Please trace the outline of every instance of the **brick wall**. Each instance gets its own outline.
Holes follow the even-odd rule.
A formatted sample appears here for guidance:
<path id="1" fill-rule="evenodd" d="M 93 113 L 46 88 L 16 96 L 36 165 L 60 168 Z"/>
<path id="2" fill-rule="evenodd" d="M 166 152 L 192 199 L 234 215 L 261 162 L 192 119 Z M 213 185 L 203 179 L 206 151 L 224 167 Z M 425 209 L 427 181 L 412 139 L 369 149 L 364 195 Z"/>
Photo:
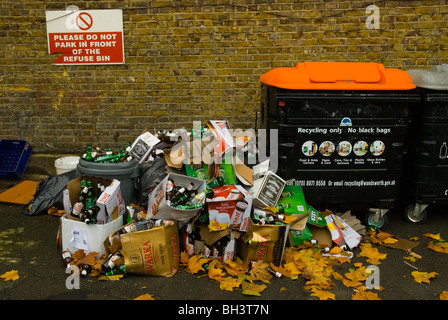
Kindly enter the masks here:
<path id="1" fill-rule="evenodd" d="M 184 126 L 191 129 L 193 120 L 228 119 L 233 128 L 253 128 L 256 114 L 260 106 L 260 75 L 276 67 L 292 67 L 299 61 L 358 61 L 383 63 L 387 67 L 404 69 L 428 68 L 432 65 L 448 62 L 448 5 L 446 0 L 416 1 L 374 1 L 380 11 L 380 29 L 367 29 L 365 22 L 369 15 L 365 10 L 373 1 L 273 0 L 145 0 L 51 1 L 15 0 L 0 2 L 0 138 L 27 139 L 37 152 L 56 152 L 79 153 L 90 143 L 119 148 L 136 137 L 144 127 L 172 129 Z M 123 9 L 125 65 L 79 66 L 55 66 L 50 63 L 58 57 L 48 53 L 45 17 L 45 10 L 63 10 L 72 3 L 82 9 Z"/>

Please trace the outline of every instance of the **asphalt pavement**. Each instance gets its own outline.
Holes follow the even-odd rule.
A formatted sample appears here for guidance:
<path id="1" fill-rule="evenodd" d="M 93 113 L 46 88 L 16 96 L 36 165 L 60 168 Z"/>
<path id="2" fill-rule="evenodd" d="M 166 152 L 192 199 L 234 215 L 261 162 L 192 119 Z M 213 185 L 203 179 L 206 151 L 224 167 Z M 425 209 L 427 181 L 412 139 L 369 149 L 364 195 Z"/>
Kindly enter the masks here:
<path id="1" fill-rule="evenodd" d="M 81 278 L 79 289 L 67 289 L 66 282 L 69 275 L 65 273 L 60 252 L 55 244 L 60 218 L 44 214 L 32 217 L 22 214 L 23 205 L 3 203 L 0 206 L 0 275 L 12 270 L 17 270 L 19 277 L 16 281 L 4 281 L 0 278 L 0 300 L 131 300 L 148 293 L 157 300 L 196 301 L 211 300 L 233 302 L 244 301 L 253 303 L 265 301 L 306 301 L 319 300 L 304 289 L 305 279 L 273 278 L 259 297 L 242 295 L 241 290 L 227 291 L 220 289 L 219 284 L 210 280 L 206 276 L 194 275 L 182 270 L 171 277 L 147 277 L 128 274 L 118 281 L 106 281 L 91 277 Z M 427 248 L 428 244 L 435 240 L 422 236 L 427 233 L 438 234 L 444 239 L 448 239 L 448 208 L 436 205 L 428 207 L 428 217 L 425 223 L 420 225 L 406 222 L 401 208 L 393 209 L 387 213 L 389 222 L 381 230 L 403 238 L 418 237 L 420 244 L 412 251 L 423 257 L 415 262 L 405 260 L 406 252 L 377 245 L 378 251 L 388 254 L 378 267 L 381 291 L 376 291 L 380 300 L 404 300 L 408 301 L 425 300 L 438 300 L 441 293 L 448 290 L 448 254 L 436 252 Z M 335 281 L 335 286 L 331 291 L 339 301 L 351 300 L 355 289 L 344 286 L 340 281 Z M 344 263 L 333 268 L 340 274 L 347 272 L 358 262 L 368 265 L 366 258 L 357 256 L 361 250 L 357 247 L 353 249 L 354 256 L 350 263 Z M 438 273 L 428 284 L 415 282 L 410 272 L 415 271 Z M 1 180 L 0 185 L 0 193 L 21 181 Z M 32 174 L 22 178 L 38 181 L 46 177 Z"/>

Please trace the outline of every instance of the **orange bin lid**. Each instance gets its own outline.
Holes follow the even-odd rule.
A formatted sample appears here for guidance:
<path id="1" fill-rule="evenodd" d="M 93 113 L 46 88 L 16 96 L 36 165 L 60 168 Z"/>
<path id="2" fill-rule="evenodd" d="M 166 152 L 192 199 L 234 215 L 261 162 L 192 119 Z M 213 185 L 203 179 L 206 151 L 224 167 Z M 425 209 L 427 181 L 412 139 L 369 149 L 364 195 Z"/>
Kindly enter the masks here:
<path id="1" fill-rule="evenodd" d="M 408 73 L 399 69 L 385 68 L 382 64 L 374 63 L 348 62 L 306 62 L 298 63 L 294 68 L 282 67 L 276 68 L 264 74 L 260 78 L 260 82 L 272 86 L 285 89 L 304 90 L 410 90 L 416 87 Z"/>

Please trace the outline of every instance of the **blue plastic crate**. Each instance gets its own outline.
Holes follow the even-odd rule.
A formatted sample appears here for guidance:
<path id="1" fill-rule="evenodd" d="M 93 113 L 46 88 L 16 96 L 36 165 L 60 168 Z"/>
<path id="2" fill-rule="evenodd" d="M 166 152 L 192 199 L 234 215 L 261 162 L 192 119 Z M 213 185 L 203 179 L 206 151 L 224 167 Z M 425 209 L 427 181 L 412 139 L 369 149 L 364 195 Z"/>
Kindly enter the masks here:
<path id="1" fill-rule="evenodd" d="M 22 178 L 32 153 L 32 148 L 30 144 L 25 140 L 4 139 L 0 141 L 0 179 L 20 179 Z"/>

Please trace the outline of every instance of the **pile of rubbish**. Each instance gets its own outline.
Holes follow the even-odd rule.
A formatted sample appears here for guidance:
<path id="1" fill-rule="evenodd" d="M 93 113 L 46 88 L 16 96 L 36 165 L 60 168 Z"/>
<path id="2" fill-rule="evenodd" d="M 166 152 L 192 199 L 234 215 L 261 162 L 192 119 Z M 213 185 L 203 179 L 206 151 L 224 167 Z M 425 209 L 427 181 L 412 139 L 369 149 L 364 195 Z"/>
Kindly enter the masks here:
<path id="1" fill-rule="evenodd" d="M 57 241 L 66 268 L 80 271 L 81 276 L 110 276 L 120 274 L 134 274 L 152 276 L 172 276 L 193 257 L 200 257 L 206 261 L 217 260 L 228 265 L 237 261 L 250 269 L 265 264 L 268 271 L 280 278 L 285 249 L 306 245 L 320 250 L 327 255 L 352 256 L 351 250 L 359 245 L 367 230 L 350 211 L 340 214 L 319 211 L 305 201 L 306 190 L 294 180 L 285 180 L 271 170 L 269 158 L 256 164 L 258 153 L 254 137 L 233 133 L 227 121 L 208 121 L 207 126 L 173 132 L 144 130 L 140 136 L 117 152 L 90 145 L 80 159 L 87 162 L 112 164 L 120 162 L 137 163 L 139 170 L 138 182 L 135 190 L 136 202 L 126 203 L 122 196 L 123 184 L 117 179 L 82 175 L 74 177 L 68 182 L 63 194 L 63 212 L 57 236 Z"/>

